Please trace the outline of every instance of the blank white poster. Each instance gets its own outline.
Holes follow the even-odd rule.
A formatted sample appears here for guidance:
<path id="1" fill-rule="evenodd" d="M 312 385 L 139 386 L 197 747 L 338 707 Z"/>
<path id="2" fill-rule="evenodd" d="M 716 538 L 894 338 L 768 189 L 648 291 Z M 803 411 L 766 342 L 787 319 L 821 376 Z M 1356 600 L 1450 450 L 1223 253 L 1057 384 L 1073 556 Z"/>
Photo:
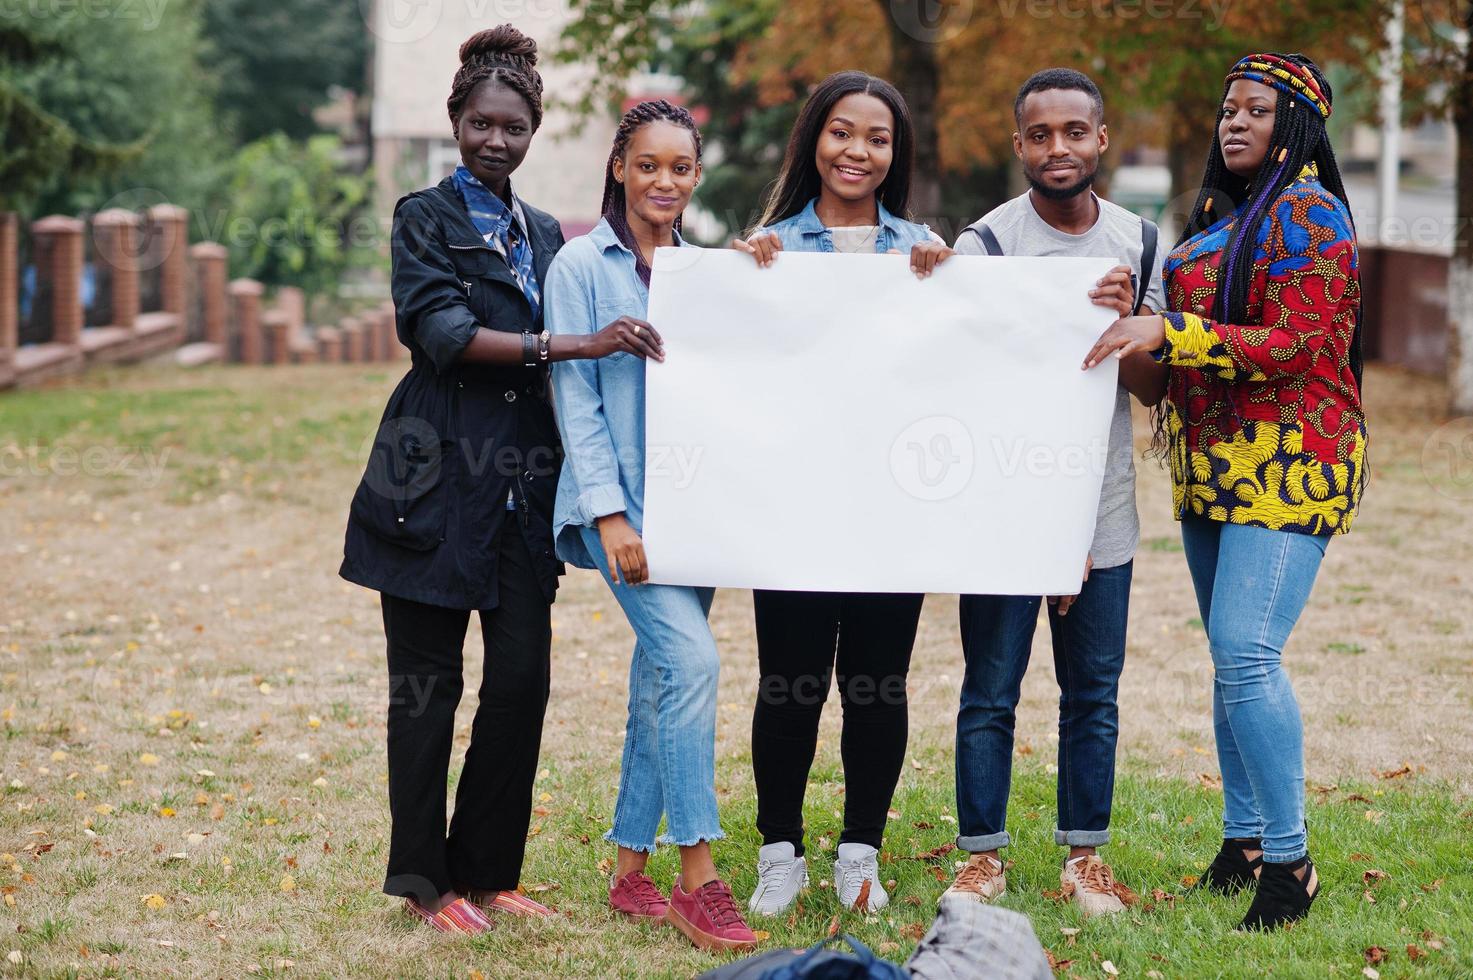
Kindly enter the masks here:
<path id="1" fill-rule="evenodd" d="M 793 590 L 1044 595 L 1077 593 L 1094 531 L 1117 381 L 1116 361 L 1082 372 L 1083 356 L 1115 317 L 1086 295 L 1115 259 L 952 256 L 924 281 L 914 278 L 906 255 L 783 253 L 765 270 L 744 254 L 722 249 L 661 248 L 654 263 L 648 318 L 664 337 L 667 360 L 647 365 L 647 437 L 644 539 L 652 580 L 656 583 Z"/>

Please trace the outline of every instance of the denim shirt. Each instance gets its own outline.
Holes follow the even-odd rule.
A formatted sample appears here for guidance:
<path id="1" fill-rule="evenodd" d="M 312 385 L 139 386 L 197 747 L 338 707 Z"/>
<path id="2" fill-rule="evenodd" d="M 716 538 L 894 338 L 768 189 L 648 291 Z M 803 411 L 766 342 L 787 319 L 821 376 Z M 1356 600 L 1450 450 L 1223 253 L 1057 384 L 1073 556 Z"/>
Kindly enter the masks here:
<path id="1" fill-rule="evenodd" d="M 832 233 L 816 215 L 816 197 L 799 213 L 759 230 L 777 234 L 784 250 L 806 252 L 835 252 Z M 880 229 L 876 239 L 875 251 L 882 254 L 894 250 L 908 255 L 913 245 L 934 238 L 927 226 L 895 217 L 877 200 L 876 204 Z"/>
<path id="2" fill-rule="evenodd" d="M 580 526 L 596 527 L 597 518 L 623 511 L 636 533 L 642 530 L 645 451 L 645 359 L 625 351 L 601 358 L 564 360 L 551 365 L 556 414 L 566 454 L 559 481 L 554 509 L 553 532 L 559 557 L 581 568 L 596 568 L 577 530 Z M 590 232 L 565 244 L 549 268 L 544 298 L 544 322 L 551 334 L 593 334 L 621 316 L 646 318 L 649 291 L 637 274 L 634 254 L 621 242 L 603 218 Z M 676 233 L 676 244 L 687 247 Z"/>

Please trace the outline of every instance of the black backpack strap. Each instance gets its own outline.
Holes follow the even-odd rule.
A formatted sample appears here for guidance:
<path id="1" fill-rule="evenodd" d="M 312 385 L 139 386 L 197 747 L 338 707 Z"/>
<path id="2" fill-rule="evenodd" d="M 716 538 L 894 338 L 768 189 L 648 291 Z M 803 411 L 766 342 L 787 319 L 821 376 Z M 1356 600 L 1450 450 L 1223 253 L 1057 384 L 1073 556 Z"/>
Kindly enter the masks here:
<path id="1" fill-rule="evenodd" d="M 980 239 L 987 255 L 1000 256 L 1004 254 L 996 235 L 985 222 L 980 222 L 970 226 L 965 230 L 976 234 Z"/>
<path id="2" fill-rule="evenodd" d="M 1142 248 L 1140 288 L 1137 294 L 1136 312 L 1138 313 L 1146 298 L 1154 275 L 1159 232 L 1157 225 L 1148 219 L 1142 217 Z"/>

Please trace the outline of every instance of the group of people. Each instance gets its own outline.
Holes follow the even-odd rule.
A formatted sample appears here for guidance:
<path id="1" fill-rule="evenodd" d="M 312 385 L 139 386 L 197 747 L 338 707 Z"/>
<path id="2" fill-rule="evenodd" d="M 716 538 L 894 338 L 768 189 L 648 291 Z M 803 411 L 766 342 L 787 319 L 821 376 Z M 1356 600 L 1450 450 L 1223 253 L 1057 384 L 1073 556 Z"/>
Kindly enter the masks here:
<path id="1" fill-rule="evenodd" d="M 702 177 L 702 137 L 689 111 L 665 101 L 640 102 L 622 116 L 606 167 L 601 221 L 588 234 L 565 243 L 556 219 L 517 197 L 510 182 L 543 118 L 535 41 L 506 24 L 466 40 L 447 106 L 463 162 L 449 178 L 399 201 L 394 220 L 392 287 L 399 333 L 413 364 L 390 398 L 350 515 L 341 575 L 381 593 L 390 683 L 387 737 L 392 828 L 385 891 L 443 932 L 490 929 L 489 913 L 552 914 L 517 891 L 549 684 L 550 611 L 563 561 L 601 572 L 633 631 L 626 735 L 609 841 L 618 846 L 608 902 L 629 919 L 667 921 L 703 948 L 750 948 L 757 940 L 746 919 L 786 912 L 809 881 L 802 807 L 827 691 L 836 685 L 843 713 L 844 816 L 831 876 L 843 906 L 872 913 L 889 902 L 877 859 L 908 739 L 906 680 L 924 595 L 756 591 L 754 601 L 760 674 L 751 729 L 760 849 L 746 915 L 713 861 L 710 844 L 723 836 L 714 779 L 719 651 L 707 622 L 713 589 L 651 584 L 642 544 L 645 379 L 666 358 L 663 336 L 645 316 L 654 250 L 684 245 L 680 219 Z M 1117 884 L 1097 850 L 1108 843 L 1132 562 L 1138 540 L 1130 397 L 1152 407 L 1158 449 L 1168 457 L 1185 551 L 1212 657 L 1214 723 L 1224 791 L 1223 841 L 1198 887 L 1255 891 L 1242 927 L 1272 928 L 1305 916 L 1319 886 L 1307 849 L 1301 716 L 1280 655 L 1308 596 L 1329 537 L 1350 530 L 1365 483 L 1366 432 L 1360 398 L 1359 303 L 1355 231 L 1325 127 L 1333 94 L 1320 69 L 1303 55 L 1250 54 L 1229 71 L 1200 192 L 1176 246 L 1157 248 L 1155 225 L 1097 196 L 1091 187 L 1109 140 L 1100 90 L 1083 73 L 1055 67 L 1031 76 L 1017 94 L 1013 144 L 1031 188 L 967 228 L 952 247 L 909 216 L 914 134 L 905 100 L 890 82 L 853 70 L 825 78 L 803 105 L 756 230 L 731 244 L 765 268 L 789 251 L 903 253 L 922 280 L 954 254 L 1119 256 L 1089 296 L 1119 317 L 1083 357 L 1082 370 L 1116 357 L 1120 375 L 1095 536 L 1077 595 L 1046 598 L 1060 702 L 1057 825 L 1063 887 L 1088 915 L 1120 911 Z M 957 846 L 970 856 L 942 897 L 948 901 L 994 901 L 1006 892 L 1007 811 L 1016 706 L 1043 597 L 967 595 L 959 603 L 965 670 L 956 738 Z M 483 682 L 447 833 L 446 788 L 468 617 L 475 610 L 484 634 Z M 681 866 L 667 892 L 645 870 L 657 842 L 678 847 Z"/>

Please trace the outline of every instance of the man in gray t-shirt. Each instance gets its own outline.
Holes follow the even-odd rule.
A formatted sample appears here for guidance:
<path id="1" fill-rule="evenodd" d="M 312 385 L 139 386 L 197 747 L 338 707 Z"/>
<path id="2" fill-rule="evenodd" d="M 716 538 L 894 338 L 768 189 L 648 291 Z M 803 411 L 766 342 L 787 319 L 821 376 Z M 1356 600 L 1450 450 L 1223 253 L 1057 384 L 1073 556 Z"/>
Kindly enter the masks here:
<path id="1" fill-rule="evenodd" d="M 1079 595 L 1049 598 L 1049 619 L 1060 699 L 1056 843 L 1070 848 L 1061 876 L 1063 889 L 1088 915 L 1121 911 L 1111 871 L 1095 851 L 1108 842 L 1118 728 L 1117 689 L 1124 660 L 1129 591 L 1138 533 L 1129 395 L 1154 405 L 1165 393 L 1166 370 L 1144 353 L 1121 361 L 1095 535 Z M 959 254 L 1037 256 L 1113 256 L 1130 269 L 1133 285 L 1121 313 L 1141 305 L 1156 311 L 1165 307 L 1160 271 L 1162 257 L 1153 225 L 1092 193 L 1093 178 L 1108 141 L 1100 92 L 1087 75 L 1057 67 L 1035 74 L 1022 87 L 1015 103 L 1014 146 L 1032 190 L 1003 204 L 964 231 L 954 247 Z M 960 613 L 965 668 L 957 735 L 958 846 L 972 855 L 944 897 L 985 901 L 1001 895 L 1006 885 L 999 849 L 1012 842 L 1005 828 L 1016 707 L 1041 603 L 1040 597 L 962 595 Z"/>

